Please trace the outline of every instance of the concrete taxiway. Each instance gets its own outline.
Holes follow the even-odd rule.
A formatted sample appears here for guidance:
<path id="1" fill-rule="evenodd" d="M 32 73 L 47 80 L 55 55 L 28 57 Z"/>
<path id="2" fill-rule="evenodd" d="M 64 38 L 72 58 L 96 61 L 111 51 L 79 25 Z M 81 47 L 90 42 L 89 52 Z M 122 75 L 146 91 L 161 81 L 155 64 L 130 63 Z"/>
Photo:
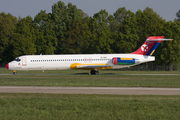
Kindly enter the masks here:
<path id="1" fill-rule="evenodd" d="M 123 95 L 180 95 L 180 88 L 156 88 L 138 87 L 48 87 L 30 86 L 0 86 L 0 93 L 46 93 L 63 94 L 106 94 Z"/>

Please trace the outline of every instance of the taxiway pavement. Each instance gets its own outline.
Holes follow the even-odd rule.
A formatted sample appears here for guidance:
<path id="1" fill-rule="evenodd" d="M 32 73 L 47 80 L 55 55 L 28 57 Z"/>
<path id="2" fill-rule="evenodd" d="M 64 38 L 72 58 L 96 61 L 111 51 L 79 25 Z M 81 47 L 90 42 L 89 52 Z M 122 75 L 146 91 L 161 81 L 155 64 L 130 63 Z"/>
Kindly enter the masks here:
<path id="1" fill-rule="evenodd" d="M 157 88 L 139 87 L 50 87 L 32 86 L 0 86 L 0 93 L 46 93 L 63 94 L 106 94 L 123 95 L 180 95 L 180 88 Z"/>

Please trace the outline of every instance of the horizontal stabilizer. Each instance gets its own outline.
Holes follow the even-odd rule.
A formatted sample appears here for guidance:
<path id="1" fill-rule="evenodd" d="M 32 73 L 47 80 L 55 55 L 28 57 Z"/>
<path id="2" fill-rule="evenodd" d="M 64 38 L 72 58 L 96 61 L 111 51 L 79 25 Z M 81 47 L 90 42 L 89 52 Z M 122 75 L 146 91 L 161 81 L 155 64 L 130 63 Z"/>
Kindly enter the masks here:
<path id="1" fill-rule="evenodd" d="M 158 41 L 156 42 L 161 41 L 170 41 L 174 39 L 150 39 L 152 40 L 147 39 L 148 42 Z"/>

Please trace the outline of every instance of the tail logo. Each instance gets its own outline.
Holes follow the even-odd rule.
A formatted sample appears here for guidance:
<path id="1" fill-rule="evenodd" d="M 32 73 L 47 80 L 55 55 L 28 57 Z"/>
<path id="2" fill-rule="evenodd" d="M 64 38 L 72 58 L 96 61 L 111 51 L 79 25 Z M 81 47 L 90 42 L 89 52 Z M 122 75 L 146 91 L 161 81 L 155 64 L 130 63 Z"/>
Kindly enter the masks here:
<path id="1" fill-rule="evenodd" d="M 145 44 L 141 46 L 141 50 L 144 52 L 148 51 L 148 46 Z"/>
<path id="2" fill-rule="evenodd" d="M 163 38 L 166 36 L 150 36 L 148 37 L 147 37 L 146 41 L 144 43 L 139 49 L 132 53 L 131 54 L 146 55 L 151 56 L 162 41 L 169 41 L 174 39 L 167 39 Z"/>

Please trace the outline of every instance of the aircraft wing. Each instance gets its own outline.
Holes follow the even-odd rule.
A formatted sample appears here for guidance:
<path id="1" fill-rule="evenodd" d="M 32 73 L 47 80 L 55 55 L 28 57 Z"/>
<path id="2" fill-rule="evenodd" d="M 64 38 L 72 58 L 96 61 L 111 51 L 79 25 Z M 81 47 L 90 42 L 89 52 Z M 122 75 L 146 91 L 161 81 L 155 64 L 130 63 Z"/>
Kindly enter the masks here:
<path id="1" fill-rule="evenodd" d="M 106 67 L 114 67 L 118 65 L 77 65 L 76 68 L 93 68 Z"/>

